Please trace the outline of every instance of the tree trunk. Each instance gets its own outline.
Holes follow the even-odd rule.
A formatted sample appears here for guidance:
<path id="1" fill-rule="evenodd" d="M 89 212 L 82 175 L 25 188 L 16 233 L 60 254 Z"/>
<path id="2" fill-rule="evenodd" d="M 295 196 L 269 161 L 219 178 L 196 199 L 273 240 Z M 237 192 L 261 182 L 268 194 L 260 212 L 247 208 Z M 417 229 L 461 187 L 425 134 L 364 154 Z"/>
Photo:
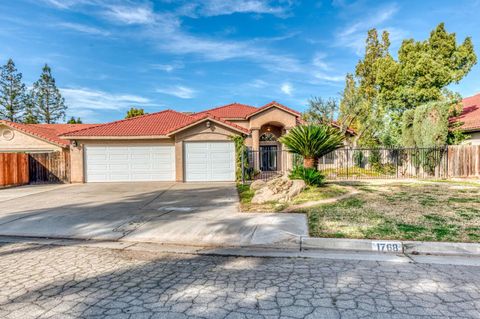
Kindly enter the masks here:
<path id="1" fill-rule="evenodd" d="M 316 168 L 316 159 L 312 157 L 305 157 L 303 161 L 303 164 L 305 168 Z"/>

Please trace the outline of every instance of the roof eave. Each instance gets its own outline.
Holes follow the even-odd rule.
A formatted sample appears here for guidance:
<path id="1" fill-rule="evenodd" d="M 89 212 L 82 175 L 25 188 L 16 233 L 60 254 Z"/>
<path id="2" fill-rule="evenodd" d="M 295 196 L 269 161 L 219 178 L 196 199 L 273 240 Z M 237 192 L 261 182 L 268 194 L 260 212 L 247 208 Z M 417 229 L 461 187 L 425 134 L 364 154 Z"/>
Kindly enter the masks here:
<path id="1" fill-rule="evenodd" d="M 146 139 L 169 139 L 170 137 L 171 136 L 163 135 L 141 135 L 135 136 L 137 135 L 121 136 L 103 136 L 99 135 L 91 136 L 72 136 L 65 135 L 60 137 L 63 139 L 70 140 L 125 140 Z"/>

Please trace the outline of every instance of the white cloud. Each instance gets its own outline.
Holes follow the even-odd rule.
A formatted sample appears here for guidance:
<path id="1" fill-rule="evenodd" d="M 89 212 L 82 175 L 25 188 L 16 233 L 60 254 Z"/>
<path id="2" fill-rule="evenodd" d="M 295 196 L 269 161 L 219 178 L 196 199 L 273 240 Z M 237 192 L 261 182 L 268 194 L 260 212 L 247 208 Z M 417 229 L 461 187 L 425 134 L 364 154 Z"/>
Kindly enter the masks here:
<path id="1" fill-rule="evenodd" d="M 106 17 L 116 22 L 124 24 L 152 24 L 155 20 L 155 15 L 151 6 L 134 6 L 112 5 L 108 5 L 107 9 L 104 13 Z"/>
<path id="2" fill-rule="evenodd" d="M 151 67 L 153 69 L 163 71 L 169 73 L 174 71 L 175 70 L 180 69 L 184 67 L 183 63 L 179 62 L 172 62 L 174 63 L 160 64 L 152 64 Z"/>
<path id="3" fill-rule="evenodd" d="M 137 24 L 144 27 L 134 34 L 135 38 L 143 37 L 150 41 L 162 51 L 175 54 L 193 54 L 210 61 L 220 61 L 234 59 L 240 59 L 252 61 L 273 72 L 304 72 L 305 69 L 296 58 L 273 52 L 265 46 L 268 39 L 256 39 L 248 41 L 241 41 L 218 39 L 211 37 L 191 35 L 183 30 L 179 13 L 162 13 L 154 12 L 151 4 L 135 5 L 129 2 L 104 2 L 93 0 L 80 0 L 85 6 L 71 4 L 68 8 L 88 14 L 93 14 L 107 19 L 118 24 L 131 25 Z M 271 9 L 267 2 L 256 0 L 237 1 L 232 4 L 223 4 L 219 1 L 212 0 L 204 4 L 211 14 L 224 12 L 224 14 L 236 12 L 255 12 L 266 11 L 275 12 L 275 9 Z M 60 2 L 59 0 L 45 0 Z M 91 6 L 94 2 L 97 6 Z"/>
<path id="4" fill-rule="evenodd" d="M 45 3 L 50 6 L 60 9 L 68 9 L 73 6 L 77 4 L 79 4 L 87 2 L 88 1 L 72 0 L 41 0 Z"/>
<path id="5" fill-rule="evenodd" d="M 272 6 L 269 1 L 261 0 L 239 0 L 235 1 L 215 0 L 203 0 L 201 1 L 191 2 L 181 8 L 180 11 L 189 16 L 211 16 L 230 15 L 236 13 L 244 13 L 269 14 L 279 16 L 284 16 L 289 8 L 288 3 L 287 6 Z"/>
<path id="6" fill-rule="evenodd" d="M 68 29 L 88 34 L 95 35 L 107 36 L 110 35 L 110 32 L 97 28 L 82 24 L 81 24 L 65 22 L 63 23 L 59 23 L 58 26 Z"/>
<path id="7" fill-rule="evenodd" d="M 397 4 L 393 3 L 375 10 L 371 10 L 371 14 L 366 16 L 364 15 L 356 22 L 347 26 L 336 35 L 336 45 L 350 48 L 354 50 L 357 55 L 361 55 L 363 53 L 365 46 L 365 40 L 367 35 L 367 31 L 370 29 L 381 26 L 393 17 L 398 12 L 398 8 Z"/>
<path id="8" fill-rule="evenodd" d="M 160 88 L 156 89 L 156 92 L 169 95 L 175 96 L 179 98 L 186 99 L 190 99 L 194 97 L 195 97 L 195 95 L 196 91 L 190 88 L 184 86 L 178 85 L 177 86 L 173 86 L 164 88 Z"/>
<path id="9" fill-rule="evenodd" d="M 329 75 L 325 73 L 321 72 L 315 72 L 314 75 L 314 77 L 320 80 L 331 82 L 340 82 L 345 80 L 345 76 L 343 75 Z"/>
<path id="10" fill-rule="evenodd" d="M 269 83 L 265 81 L 260 79 L 255 79 L 255 80 L 249 83 L 249 86 L 256 88 L 263 88 L 267 86 L 268 84 Z"/>
<path id="11" fill-rule="evenodd" d="M 317 67 L 318 69 L 326 71 L 330 71 L 332 69 L 329 64 L 325 61 L 326 57 L 327 57 L 326 54 L 319 52 L 317 52 L 314 56 L 312 62 L 313 66 Z"/>
<path id="12" fill-rule="evenodd" d="M 87 88 L 61 88 L 60 90 L 62 95 L 65 99 L 67 106 L 72 110 L 79 111 L 87 109 L 88 110 L 120 110 L 127 109 L 133 106 L 152 105 L 151 101 L 148 99 L 140 96 L 125 94 L 113 94 L 98 90 L 94 90 Z"/>
<path id="13" fill-rule="evenodd" d="M 293 88 L 291 84 L 289 83 L 283 83 L 280 88 L 282 92 L 290 96 L 291 96 L 293 92 Z"/>

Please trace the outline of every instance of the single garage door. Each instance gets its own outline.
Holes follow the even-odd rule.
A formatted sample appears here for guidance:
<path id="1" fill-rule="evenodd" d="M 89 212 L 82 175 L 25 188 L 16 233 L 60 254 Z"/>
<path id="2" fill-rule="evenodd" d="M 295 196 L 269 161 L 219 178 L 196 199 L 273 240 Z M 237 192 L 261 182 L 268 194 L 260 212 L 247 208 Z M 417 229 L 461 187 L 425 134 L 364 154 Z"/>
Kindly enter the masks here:
<path id="1" fill-rule="evenodd" d="M 184 150 L 185 152 L 185 181 L 235 181 L 235 152 L 233 142 L 186 142 Z"/>
<path id="2" fill-rule="evenodd" d="M 175 163 L 174 146 L 158 145 L 143 145 L 141 146 L 86 146 L 85 151 L 85 164 L 86 182 L 112 182 L 135 181 L 175 181 Z"/>

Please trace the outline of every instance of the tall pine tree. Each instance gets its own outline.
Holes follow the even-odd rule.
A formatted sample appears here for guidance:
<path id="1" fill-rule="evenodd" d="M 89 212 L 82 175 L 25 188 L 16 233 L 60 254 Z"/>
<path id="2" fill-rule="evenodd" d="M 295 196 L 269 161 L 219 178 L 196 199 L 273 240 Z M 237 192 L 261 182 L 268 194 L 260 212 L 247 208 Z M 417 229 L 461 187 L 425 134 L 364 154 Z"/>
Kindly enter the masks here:
<path id="1" fill-rule="evenodd" d="M 46 63 L 43 69 L 39 80 L 36 81 L 33 86 L 33 98 L 34 110 L 37 116 L 38 122 L 50 124 L 56 122 L 61 119 L 65 120 L 65 114 L 67 107 L 64 100 L 55 84 L 55 80 L 52 75 L 50 68 Z"/>
<path id="2" fill-rule="evenodd" d="M 25 110 L 25 103 L 27 98 L 26 87 L 24 83 L 22 83 L 22 75 L 16 68 L 12 59 L 9 59 L 6 64 L 1 67 L 0 80 L 0 118 L 15 122 L 20 122 L 23 118 Z"/>

